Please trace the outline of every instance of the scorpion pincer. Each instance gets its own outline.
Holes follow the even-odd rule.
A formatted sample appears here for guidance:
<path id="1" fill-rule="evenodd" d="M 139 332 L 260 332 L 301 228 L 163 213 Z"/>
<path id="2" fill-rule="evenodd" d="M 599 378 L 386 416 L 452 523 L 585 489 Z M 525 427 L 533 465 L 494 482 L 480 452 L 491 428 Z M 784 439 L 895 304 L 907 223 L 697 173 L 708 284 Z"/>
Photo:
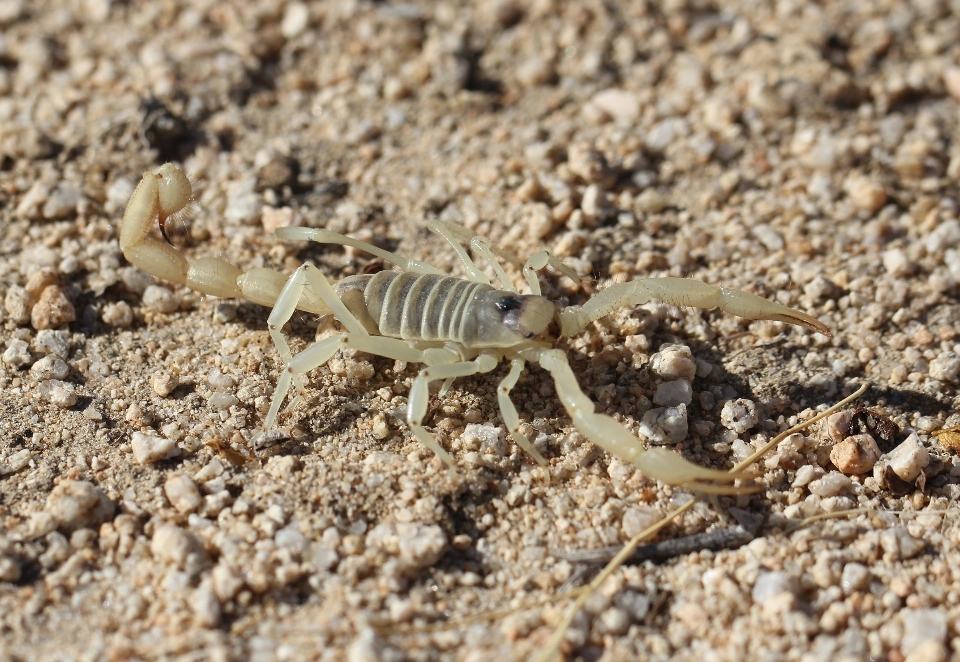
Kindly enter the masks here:
<path id="1" fill-rule="evenodd" d="M 662 447 L 648 450 L 630 430 L 610 416 L 595 412 L 595 405 L 580 388 L 564 352 L 552 346 L 557 338 L 574 336 L 592 322 L 623 306 L 634 306 L 655 298 L 672 304 L 722 310 L 747 319 L 768 319 L 799 325 L 829 336 L 830 328 L 809 315 L 744 291 L 719 288 L 696 280 L 670 277 L 641 279 L 609 286 L 582 305 L 560 307 L 541 295 L 537 272 L 549 265 L 579 282 L 576 272 L 545 251 L 536 252 L 522 267 L 531 294 L 520 294 L 496 258 L 512 258 L 483 237 L 472 237 L 465 228 L 433 220 L 428 227 L 449 242 L 466 268 L 467 279 L 448 276 L 432 265 L 391 253 L 367 243 L 323 229 L 287 227 L 276 230 L 278 238 L 344 245 L 367 251 L 400 269 L 347 277 L 333 284 L 313 265 L 306 262 L 289 277 L 264 267 L 244 271 L 218 258 L 191 259 L 171 245 L 149 235 L 152 229 L 193 204 L 192 184 L 179 167 L 169 163 L 146 172 L 127 205 L 120 231 L 120 245 L 128 261 L 154 275 L 217 297 L 239 297 L 274 308 L 268 318 L 268 329 L 286 367 L 278 382 L 264 425 L 272 429 L 292 384 L 300 393 L 289 405 L 294 408 L 304 392 L 298 377 L 326 363 L 340 348 L 347 347 L 396 360 L 425 364 L 412 384 L 406 419 L 415 436 L 452 468 L 455 461 L 423 426 L 431 382 L 442 381 L 441 396 L 456 378 L 492 371 L 502 360 L 510 361 L 510 369 L 497 388 L 498 403 L 511 437 L 542 466 L 548 463 L 521 432 L 518 411 L 509 396 L 527 362 L 536 363 L 549 372 L 556 384 L 557 395 L 577 428 L 587 439 L 658 480 L 706 492 L 729 493 L 739 491 L 731 483 L 743 475 L 703 468 Z M 317 314 L 333 314 L 345 329 L 316 342 L 294 356 L 280 330 L 297 309 Z M 496 289 L 468 255 L 461 240 L 490 265 L 501 284 Z"/>

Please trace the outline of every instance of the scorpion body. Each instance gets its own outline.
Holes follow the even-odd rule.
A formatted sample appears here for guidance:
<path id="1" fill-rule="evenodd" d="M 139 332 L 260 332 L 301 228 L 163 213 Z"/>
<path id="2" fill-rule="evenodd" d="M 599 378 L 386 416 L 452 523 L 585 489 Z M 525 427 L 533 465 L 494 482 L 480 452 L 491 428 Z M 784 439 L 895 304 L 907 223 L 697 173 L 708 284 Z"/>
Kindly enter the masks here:
<path id="1" fill-rule="evenodd" d="M 721 309 L 745 318 L 778 320 L 830 335 L 829 328 L 812 316 L 749 293 L 682 278 L 649 278 L 611 285 L 582 305 L 561 307 L 541 295 L 537 272 L 548 265 L 579 282 L 576 272 L 542 250 L 523 263 L 461 227 L 432 220 L 427 226 L 448 241 L 460 258 L 469 277 L 453 278 L 431 265 L 391 253 L 367 243 L 323 229 L 284 227 L 274 233 L 280 238 L 350 246 L 371 253 L 401 270 L 349 277 L 332 285 L 314 265 L 306 262 L 290 276 L 259 267 L 245 272 L 218 258 L 190 259 L 172 246 L 148 235 L 152 230 L 192 205 L 192 185 L 177 165 L 166 164 L 144 174 L 127 207 L 120 231 L 120 246 L 128 260 L 152 274 L 215 296 L 243 298 L 272 307 L 267 326 L 285 366 L 263 425 L 273 427 L 291 385 L 299 392 L 290 405 L 292 409 L 302 398 L 303 388 L 298 377 L 322 365 L 344 346 L 397 360 L 424 364 L 413 383 L 407 409 L 407 421 L 416 437 L 452 468 L 454 461 L 422 424 L 428 406 L 430 382 L 443 381 L 441 396 L 455 378 L 492 371 L 502 360 L 510 361 L 511 368 L 496 390 L 505 425 L 517 443 L 542 465 L 548 463 L 521 432 L 519 415 L 509 396 L 527 362 L 536 362 L 553 376 L 558 397 L 583 436 L 658 480 L 706 492 L 733 493 L 741 490 L 729 484 L 744 475 L 705 469 L 663 448 L 646 449 L 630 430 L 610 416 L 595 412 L 595 405 L 582 391 L 563 351 L 552 347 L 555 338 L 576 335 L 592 322 L 623 306 L 641 304 L 655 298 L 678 305 Z M 280 330 L 297 309 L 319 314 L 333 314 L 345 329 L 316 342 L 294 356 Z M 497 259 L 497 255 L 520 265 L 531 294 L 519 294 Z M 501 284 L 498 290 L 465 252 L 461 240 L 490 264 Z"/>

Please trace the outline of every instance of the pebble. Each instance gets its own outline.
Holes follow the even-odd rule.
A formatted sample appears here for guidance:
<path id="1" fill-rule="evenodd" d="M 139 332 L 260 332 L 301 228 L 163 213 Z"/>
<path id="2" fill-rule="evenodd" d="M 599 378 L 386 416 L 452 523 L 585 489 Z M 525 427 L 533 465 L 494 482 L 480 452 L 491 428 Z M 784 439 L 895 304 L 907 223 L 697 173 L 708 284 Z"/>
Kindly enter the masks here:
<path id="1" fill-rule="evenodd" d="M 68 408 L 73 406 L 78 401 L 78 397 L 76 393 L 76 388 L 73 384 L 56 379 L 50 379 L 39 383 L 38 388 L 38 392 L 41 399 L 46 402 L 62 408 Z"/>
<path id="2" fill-rule="evenodd" d="M 21 569 L 20 565 L 15 559 L 5 555 L 0 555 L 0 582 L 6 582 L 10 583 L 17 582 L 21 576 Z"/>
<path id="3" fill-rule="evenodd" d="M 880 532 L 879 543 L 885 554 L 885 558 L 894 561 L 909 559 L 917 555 L 926 547 L 926 543 L 922 539 L 914 538 L 904 526 L 897 526 Z"/>
<path id="4" fill-rule="evenodd" d="M 203 500 L 196 484 L 189 476 L 181 473 L 174 473 L 169 476 L 164 485 L 164 492 L 167 498 L 177 511 L 184 514 L 197 510 L 201 505 Z"/>
<path id="5" fill-rule="evenodd" d="M 50 285 L 44 289 L 38 301 L 31 310 L 31 324 L 34 329 L 52 329 L 74 321 L 76 316 L 74 307 L 60 287 L 55 285 Z"/>
<path id="6" fill-rule="evenodd" d="M 623 90 L 610 88 L 597 92 L 588 103 L 597 111 L 620 123 L 629 124 L 639 119 L 641 107 L 639 99 L 635 93 Z"/>
<path id="7" fill-rule="evenodd" d="M 68 533 L 81 528 L 96 528 L 111 517 L 115 510 L 115 505 L 99 487 L 90 482 L 77 480 L 62 480 L 52 491 L 47 499 L 45 509 L 54 519 L 58 528 Z"/>
<path id="8" fill-rule="evenodd" d="M 759 574 L 753 587 L 751 595 L 754 602 L 758 604 L 763 605 L 783 594 L 797 595 L 799 591 L 799 584 L 792 576 L 785 572 L 779 571 L 768 571 Z"/>
<path id="9" fill-rule="evenodd" d="M 346 658 L 347 662 L 379 662 L 384 659 L 385 645 L 382 639 L 376 635 L 375 631 L 368 627 L 361 630 L 357 636 L 347 649 L 346 654 Z"/>
<path id="10" fill-rule="evenodd" d="M 210 395 L 206 402 L 213 408 L 219 410 L 227 410 L 231 407 L 239 404 L 239 399 L 234 395 L 216 392 Z"/>
<path id="11" fill-rule="evenodd" d="M 848 477 L 836 472 L 830 472 L 818 479 L 811 482 L 808 486 L 810 493 L 822 498 L 836 496 L 849 491 L 852 486 L 852 482 Z"/>
<path id="12" fill-rule="evenodd" d="M 504 429 L 502 427 L 483 424 L 467 423 L 461 437 L 461 444 L 471 448 L 479 448 L 483 454 L 491 454 L 498 458 L 506 455 L 508 448 Z"/>
<path id="13" fill-rule="evenodd" d="M 41 354 L 48 354 L 55 355 L 64 359 L 68 358 L 70 346 L 70 335 L 68 331 L 64 330 L 59 330 L 45 329 L 37 332 L 32 344 L 32 349 Z"/>
<path id="14" fill-rule="evenodd" d="M 883 207 L 887 199 L 887 192 L 883 186 L 867 177 L 860 175 L 851 175 L 844 184 L 844 188 L 855 206 L 860 209 L 872 213 L 876 213 Z"/>
<path id="15" fill-rule="evenodd" d="M 751 400 L 747 399 L 737 399 L 728 401 L 723 406 L 720 416 L 720 421 L 723 426 L 739 434 L 743 433 L 757 425 L 759 421 L 759 417 L 755 403 Z"/>
<path id="16" fill-rule="evenodd" d="M 904 481 L 911 483 L 918 477 L 920 473 L 930 462 L 929 454 L 916 434 L 912 432 L 908 438 L 889 453 L 886 458 L 886 464 Z"/>
<path id="17" fill-rule="evenodd" d="M 881 452 L 876 442 L 871 435 L 865 434 L 848 437 L 835 445 L 830 451 L 830 460 L 843 474 L 856 475 L 863 474 L 871 471 L 881 456 Z"/>
<path id="18" fill-rule="evenodd" d="M 442 529 L 435 525 L 425 525 L 418 523 L 397 523 L 396 528 L 399 555 L 401 563 L 407 570 L 412 571 L 434 565 L 443 555 L 447 549 L 447 539 Z"/>
<path id="19" fill-rule="evenodd" d="M 47 287 L 60 284 L 58 271 L 52 267 L 47 266 L 43 266 L 32 273 L 26 281 L 25 288 L 28 293 L 35 297 L 39 297 Z"/>
<path id="20" fill-rule="evenodd" d="M 288 39 L 296 37 L 303 33 L 309 25 L 309 8 L 305 3 L 299 2 L 290 2 L 285 8 L 280 28 L 283 36 Z"/>
<path id="21" fill-rule="evenodd" d="M 632 506 L 624 510 L 621 520 L 621 529 L 624 535 L 628 538 L 632 538 L 656 523 L 662 519 L 661 513 L 655 508 L 648 506 Z"/>
<path id="22" fill-rule="evenodd" d="M 849 433 L 851 423 L 853 419 L 853 410 L 845 410 L 829 415 L 824 423 L 824 427 L 831 440 L 839 442 L 846 438 Z"/>
<path id="23" fill-rule="evenodd" d="M 7 291 L 4 300 L 4 307 L 7 313 L 9 319 L 19 325 L 27 323 L 30 319 L 32 309 L 36 302 L 36 298 L 29 293 L 24 287 L 17 285 L 11 285 Z"/>
<path id="24" fill-rule="evenodd" d="M 69 366 L 60 357 L 53 355 L 48 355 L 43 357 L 34 363 L 30 370 L 31 374 L 39 381 L 52 380 L 50 379 L 63 380 L 69 373 Z"/>
<path id="25" fill-rule="evenodd" d="M 848 595 L 868 588 L 870 579 L 870 573 L 867 567 L 861 563 L 851 562 L 844 565 L 840 580 L 840 585 L 845 594 Z"/>
<path id="26" fill-rule="evenodd" d="M 206 554 L 198 538 L 193 534 L 173 524 L 164 524 L 156 528 L 150 546 L 151 554 L 160 561 L 184 569 L 195 567 L 206 560 Z"/>
<path id="27" fill-rule="evenodd" d="M 903 250 L 898 248 L 885 250 L 882 255 L 882 262 L 888 274 L 897 278 L 909 276 L 914 270 L 914 265 Z"/>
<path id="28" fill-rule="evenodd" d="M 133 322 L 133 313 L 131 307 L 124 301 L 118 301 L 109 303 L 105 305 L 101 314 L 101 318 L 104 323 L 111 327 L 118 328 L 128 328 Z"/>
<path id="29" fill-rule="evenodd" d="M 959 101 L 960 101 L 960 67 L 956 66 L 949 66 L 944 69 L 943 78 L 946 90 L 950 96 Z"/>
<path id="30" fill-rule="evenodd" d="M 131 447 L 136 463 L 143 465 L 158 462 L 179 455 L 179 449 L 174 440 L 167 438 L 139 432 L 134 432 L 131 436 Z"/>
<path id="31" fill-rule="evenodd" d="M 212 580 L 206 578 L 191 594 L 188 601 L 196 622 L 200 627 L 213 628 L 219 623 L 222 613 L 222 606 L 213 586 Z"/>
<path id="32" fill-rule="evenodd" d="M 179 377 L 176 373 L 172 373 L 166 370 L 162 370 L 152 376 L 151 381 L 151 385 L 155 393 L 160 397 L 165 398 L 171 394 L 179 385 Z"/>
<path id="33" fill-rule="evenodd" d="M 645 413 L 639 426 L 639 431 L 650 443 L 663 444 L 678 443 L 686 439 L 688 432 L 687 410 L 685 405 L 681 404 L 674 407 L 666 407 L 654 408 Z"/>
<path id="34" fill-rule="evenodd" d="M 179 299 L 176 293 L 165 287 L 157 285 L 149 285 L 143 293 L 142 299 L 143 305 L 158 312 L 168 314 L 176 312 L 179 308 Z"/>
<path id="35" fill-rule="evenodd" d="M 18 369 L 31 364 L 32 358 L 29 349 L 29 344 L 23 339 L 13 338 L 7 341 L 7 349 L 4 351 L 3 358 L 4 363 L 12 368 Z"/>
<path id="36" fill-rule="evenodd" d="M 796 488 L 801 488 L 808 485 L 822 475 L 823 475 L 823 470 L 818 466 L 811 464 L 805 464 L 798 468 L 793 483 L 792 481 L 791 487 Z"/>
<path id="37" fill-rule="evenodd" d="M 929 374 L 932 379 L 954 383 L 960 381 L 960 356 L 955 352 L 947 351 L 939 354 L 929 365 Z"/>
<path id="38" fill-rule="evenodd" d="M 681 380 L 675 380 L 660 384 L 655 393 L 653 399 L 654 403 L 662 406 L 673 407 L 681 404 L 688 405 L 692 402 L 693 392 L 690 382 Z"/>
<path id="39" fill-rule="evenodd" d="M 943 645 L 946 640 L 948 632 L 948 616 L 945 611 L 938 609 L 917 609 L 905 608 L 899 612 L 903 627 L 904 634 L 900 646 L 902 653 L 909 655 L 926 642 L 934 642 Z"/>
<path id="40" fill-rule="evenodd" d="M 56 186 L 43 205 L 42 210 L 42 215 L 44 219 L 50 220 L 69 217 L 75 213 L 78 205 L 82 198 L 82 194 L 73 184 L 63 181 Z"/>
<path id="41" fill-rule="evenodd" d="M 684 345 L 664 344 L 651 358 L 651 370 L 665 380 L 682 380 L 692 383 L 697 371 L 697 367 L 692 355 L 690 348 Z"/>

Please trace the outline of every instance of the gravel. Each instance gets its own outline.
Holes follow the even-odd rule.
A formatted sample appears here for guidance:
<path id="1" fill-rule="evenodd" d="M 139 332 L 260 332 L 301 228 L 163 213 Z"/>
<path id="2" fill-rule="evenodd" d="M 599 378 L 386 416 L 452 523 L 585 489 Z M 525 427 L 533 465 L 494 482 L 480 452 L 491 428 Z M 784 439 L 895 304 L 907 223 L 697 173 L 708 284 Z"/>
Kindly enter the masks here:
<path id="1" fill-rule="evenodd" d="M 546 248 L 586 280 L 582 287 L 546 268 L 541 284 L 551 298 L 573 306 L 614 283 L 652 276 L 688 277 L 761 295 L 815 315 L 834 330 L 831 339 L 775 320 L 754 321 L 652 301 L 616 312 L 559 343 L 596 409 L 700 465 L 724 469 L 866 381 L 865 414 L 849 411 L 782 442 L 752 470 L 759 492 L 700 504 L 658 534 L 663 539 L 723 529 L 730 506 L 767 515 L 767 524 L 749 546 L 618 569 L 576 618 L 565 643 L 569 656 L 593 659 L 948 659 L 956 656 L 959 459 L 932 434 L 960 424 L 960 221 L 958 128 L 960 24 L 951 3 L 723 3 L 565 3 L 486 0 L 476 3 L 217 3 L 0 1 L 0 390 L 0 620 L 6 656 L 22 659 L 528 659 L 539 653 L 568 601 L 560 597 L 579 570 L 554 553 L 621 544 L 687 497 L 600 450 L 570 422 L 545 371 L 529 365 L 512 392 L 524 433 L 550 461 L 543 469 L 510 440 L 495 400 L 507 368 L 456 380 L 444 396 L 431 395 L 424 424 L 457 461 L 455 476 L 412 435 L 404 420 L 417 365 L 346 351 L 305 377 L 303 402 L 280 418 L 269 448 L 255 448 L 281 367 L 260 306 L 201 295 L 128 265 L 116 233 L 127 200 L 147 167 L 179 161 L 197 182 L 197 209 L 166 224 L 174 250 L 287 273 L 309 258 L 332 280 L 383 268 L 362 251 L 280 242 L 266 232 L 284 224 L 335 229 L 461 275 L 461 265 L 447 244 L 424 229 L 432 216 L 466 225 L 524 258 Z M 283 331 L 295 353 L 332 328 L 298 312 Z M 472 622 L 537 599 L 547 605 Z M 792 531 L 793 522 L 827 513 L 836 516 Z"/>

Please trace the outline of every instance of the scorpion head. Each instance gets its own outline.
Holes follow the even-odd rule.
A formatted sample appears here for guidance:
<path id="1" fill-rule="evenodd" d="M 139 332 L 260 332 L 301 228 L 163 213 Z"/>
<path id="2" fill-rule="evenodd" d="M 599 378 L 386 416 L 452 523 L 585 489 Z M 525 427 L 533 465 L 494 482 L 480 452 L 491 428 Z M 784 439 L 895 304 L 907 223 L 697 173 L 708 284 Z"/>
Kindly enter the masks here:
<path id="1" fill-rule="evenodd" d="M 474 346 L 489 347 L 511 347 L 524 342 L 540 338 L 554 320 L 556 308 L 552 302 L 544 297 L 532 295 L 523 295 L 496 290 L 492 290 L 484 294 L 477 311 L 476 325 L 476 342 Z"/>

